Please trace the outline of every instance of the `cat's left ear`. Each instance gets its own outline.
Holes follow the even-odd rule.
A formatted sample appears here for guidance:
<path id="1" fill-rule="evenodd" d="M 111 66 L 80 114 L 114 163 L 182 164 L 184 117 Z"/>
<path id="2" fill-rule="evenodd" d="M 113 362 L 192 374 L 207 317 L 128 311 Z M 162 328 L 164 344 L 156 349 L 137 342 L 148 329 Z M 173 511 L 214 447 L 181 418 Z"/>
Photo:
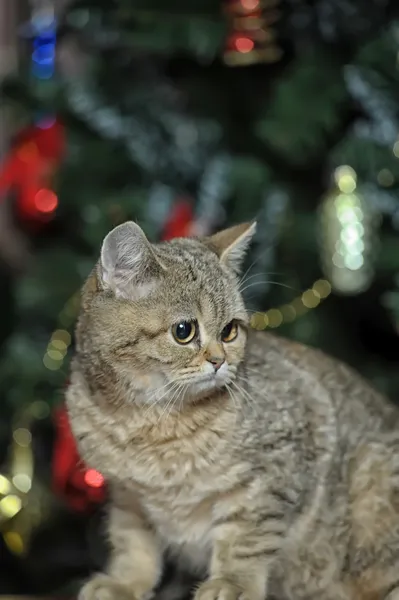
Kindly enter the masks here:
<path id="1" fill-rule="evenodd" d="M 207 238 L 205 242 L 219 257 L 222 263 L 223 263 L 237 273 L 239 273 L 246 253 L 254 235 L 256 230 L 256 220 L 231 227 L 221 231 Z"/>

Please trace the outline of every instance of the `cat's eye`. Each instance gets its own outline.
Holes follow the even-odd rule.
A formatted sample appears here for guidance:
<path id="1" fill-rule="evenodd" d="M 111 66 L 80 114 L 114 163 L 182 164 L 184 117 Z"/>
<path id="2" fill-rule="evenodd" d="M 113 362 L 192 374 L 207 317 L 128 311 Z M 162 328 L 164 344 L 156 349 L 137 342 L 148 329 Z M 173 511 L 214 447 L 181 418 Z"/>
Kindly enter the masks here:
<path id="1" fill-rule="evenodd" d="M 181 344 L 187 344 L 192 341 L 195 336 L 197 332 L 197 325 L 196 321 L 181 321 L 172 326 L 172 333 L 176 341 Z"/>
<path id="2" fill-rule="evenodd" d="M 238 333 L 238 327 L 237 323 L 233 320 L 224 327 L 221 334 L 221 338 L 223 342 L 227 343 L 232 341 L 237 337 Z"/>

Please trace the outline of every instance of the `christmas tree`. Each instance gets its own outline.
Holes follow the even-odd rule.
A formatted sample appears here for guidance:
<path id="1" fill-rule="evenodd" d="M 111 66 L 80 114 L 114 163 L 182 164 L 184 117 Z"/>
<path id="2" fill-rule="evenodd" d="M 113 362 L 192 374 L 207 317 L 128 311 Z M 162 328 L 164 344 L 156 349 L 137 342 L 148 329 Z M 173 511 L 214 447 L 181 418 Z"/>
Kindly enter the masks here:
<path id="1" fill-rule="evenodd" d="M 9 458 L 27 448 L 26 435 L 39 420 L 43 429 L 61 400 L 67 380 L 80 287 L 96 261 L 102 239 L 112 227 L 128 219 L 137 220 L 152 240 L 187 234 L 203 235 L 233 223 L 258 218 L 257 235 L 244 272 L 243 289 L 255 329 L 270 329 L 333 354 L 362 372 L 395 401 L 398 387 L 399 243 L 399 109 L 397 104 L 399 32 L 394 0 L 314 0 L 310 2 L 267 0 L 171 0 L 81 0 L 63 3 L 55 17 L 46 4 L 20 27 L 23 60 L 18 70 L 3 81 L 2 99 L 19 134 L 5 155 L 0 180 L 2 210 L 0 217 L 2 316 L 0 327 L 0 396 L 2 403 L 0 441 L 5 469 L 12 469 Z M 0 525 L 10 557 L 23 554 L 28 525 L 9 525 L 35 498 L 41 507 L 44 490 L 20 482 L 16 505 L 0 504 Z M 32 551 L 13 567 L 32 573 Z M 48 589 L 65 581 L 45 585 L 32 578 L 29 591 Z M 0 496 L 10 497 L 5 470 L 0 479 Z M 41 461 L 48 477 L 51 472 L 50 452 Z M 73 520 L 78 532 L 83 526 L 73 511 L 63 518 Z M 73 560 L 68 564 L 73 576 L 82 576 Z M 23 474 L 36 481 L 32 465 Z"/>

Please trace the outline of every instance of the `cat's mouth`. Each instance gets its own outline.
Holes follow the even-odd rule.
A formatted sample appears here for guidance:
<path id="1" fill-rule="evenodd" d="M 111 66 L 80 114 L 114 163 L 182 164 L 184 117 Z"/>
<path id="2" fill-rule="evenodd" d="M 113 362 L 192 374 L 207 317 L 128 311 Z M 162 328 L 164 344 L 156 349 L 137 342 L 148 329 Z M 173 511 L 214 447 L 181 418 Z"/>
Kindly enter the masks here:
<path id="1" fill-rule="evenodd" d="M 219 389 L 225 386 L 226 382 L 226 378 L 224 376 L 220 376 L 217 372 L 213 374 L 207 374 L 200 377 L 193 381 L 192 385 L 195 392 L 196 393 L 204 391 L 211 391 L 214 389 Z"/>

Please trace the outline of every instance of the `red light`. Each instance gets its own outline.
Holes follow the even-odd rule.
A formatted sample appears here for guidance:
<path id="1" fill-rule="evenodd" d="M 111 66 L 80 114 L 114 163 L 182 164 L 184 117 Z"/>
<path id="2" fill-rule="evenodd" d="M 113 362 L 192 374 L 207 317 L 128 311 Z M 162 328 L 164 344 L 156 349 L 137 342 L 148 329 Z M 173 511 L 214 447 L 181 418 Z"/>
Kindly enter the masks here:
<path id="1" fill-rule="evenodd" d="M 56 194 L 52 190 L 46 189 L 40 189 L 36 194 L 34 199 L 34 203 L 35 207 L 39 212 L 44 213 L 52 213 L 57 208 L 58 204 L 58 198 Z"/>
<path id="2" fill-rule="evenodd" d="M 259 5 L 259 0 L 241 0 L 241 5 L 242 3 L 243 8 L 249 11 L 251 10 L 255 10 Z"/>
<path id="3" fill-rule="evenodd" d="M 103 486 L 105 481 L 103 475 L 99 472 L 93 469 L 88 469 L 90 470 L 87 470 L 84 476 L 85 483 L 89 486 L 95 488 L 99 488 Z"/>
<path id="4" fill-rule="evenodd" d="M 236 39 L 235 44 L 237 50 L 241 53 L 247 53 L 253 50 L 255 44 L 254 43 L 250 38 L 244 37 L 240 37 Z"/>

